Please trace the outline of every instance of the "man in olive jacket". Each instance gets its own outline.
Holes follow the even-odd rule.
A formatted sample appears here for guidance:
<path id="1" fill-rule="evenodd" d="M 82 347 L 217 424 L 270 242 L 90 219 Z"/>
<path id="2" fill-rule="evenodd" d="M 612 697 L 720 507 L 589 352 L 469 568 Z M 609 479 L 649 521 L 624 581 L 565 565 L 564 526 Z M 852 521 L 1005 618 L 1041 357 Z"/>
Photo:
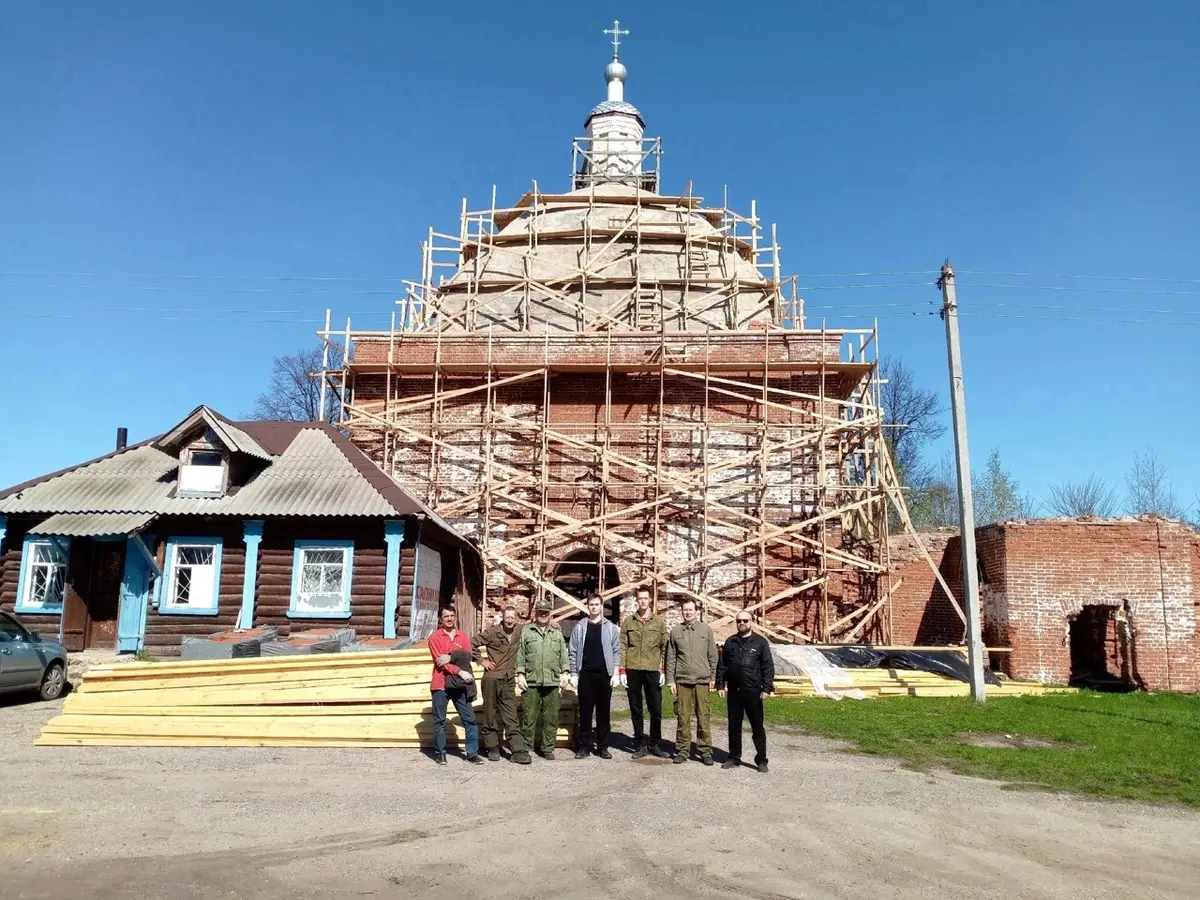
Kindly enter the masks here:
<path id="1" fill-rule="evenodd" d="M 548 598 L 535 602 L 534 621 L 523 628 L 518 645 L 515 671 L 517 688 L 523 692 L 522 711 L 523 715 L 522 736 L 526 748 L 535 748 L 535 730 L 539 715 L 543 718 L 542 744 L 540 754 L 544 759 L 553 760 L 561 701 L 561 691 L 569 682 L 569 662 L 568 649 L 561 630 L 549 623 L 552 605 Z"/>
<path id="2" fill-rule="evenodd" d="M 680 606 L 684 622 L 671 630 L 667 641 L 665 674 L 667 683 L 676 702 L 677 724 L 676 753 L 673 762 L 679 764 L 687 761 L 691 742 L 691 718 L 694 711 L 697 721 L 697 748 L 703 764 L 713 766 L 711 727 L 709 711 L 709 691 L 714 688 L 718 658 L 715 636 L 710 626 L 698 620 L 696 602 L 687 598 Z"/>
<path id="3" fill-rule="evenodd" d="M 481 663 L 485 671 L 482 681 L 483 713 L 481 724 L 481 741 L 490 761 L 500 761 L 501 731 L 507 733 L 513 763 L 530 764 L 530 758 L 521 734 L 519 713 L 515 692 L 516 659 L 521 631 L 521 626 L 517 610 L 510 605 L 503 610 L 500 623 L 485 631 L 476 638 L 476 649 L 487 652 Z"/>
<path id="4" fill-rule="evenodd" d="M 635 749 L 632 758 L 639 759 L 650 753 L 662 757 L 670 755 L 661 746 L 662 706 L 662 688 L 665 678 L 663 668 L 667 631 L 665 619 L 653 611 L 651 591 L 646 588 L 639 588 L 636 594 L 637 610 L 627 616 L 622 623 L 620 634 L 620 675 L 626 687 L 634 736 Z M 650 719 L 649 738 L 645 736 L 643 714 L 643 694 Z"/>

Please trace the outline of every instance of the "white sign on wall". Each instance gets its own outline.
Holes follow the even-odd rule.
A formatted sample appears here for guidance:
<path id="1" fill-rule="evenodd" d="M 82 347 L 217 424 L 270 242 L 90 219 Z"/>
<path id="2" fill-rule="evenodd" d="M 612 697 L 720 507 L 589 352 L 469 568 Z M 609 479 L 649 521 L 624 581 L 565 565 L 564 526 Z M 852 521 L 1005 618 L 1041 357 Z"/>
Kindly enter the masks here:
<path id="1" fill-rule="evenodd" d="M 426 640 L 437 626 L 437 617 L 441 599 L 442 563 L 440 551 L 422 543 L 417 547 L 414 593 L 410 623 L 410 636 L 413 641 Z"/>

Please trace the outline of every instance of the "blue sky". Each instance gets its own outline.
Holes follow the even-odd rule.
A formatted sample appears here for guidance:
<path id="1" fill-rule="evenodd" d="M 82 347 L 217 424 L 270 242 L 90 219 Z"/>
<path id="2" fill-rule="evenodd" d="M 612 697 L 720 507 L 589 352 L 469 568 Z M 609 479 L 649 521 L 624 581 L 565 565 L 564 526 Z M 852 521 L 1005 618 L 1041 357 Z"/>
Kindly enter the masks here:
<path id="1" fill-rule="evenodd" d="M 1039 496 L 1054 482 L 1096 474 L 1118 483 L 1135 453 L 1153 445 L 1186 505 L 1199 495 L 1196 340 L 1200 335 L 1200 92 L 1195 72 L 1200 4 L 1189 2 L 795 2 L 771 11 L 722 3 L 457 4 L 288 2 L 5 4 L 0 38 L 0 382 L 10 409 L 0 446 L 0 484 L 9 484 L 109 450 L 117 424 L 137 439 L 163 430 L 201 402 L 234 416 L 249 409 L 274 356 L 308 344 L 328 305 L 363 328 L 384 325 L 401 278 L 419 277 L 419 244 L 429 224 L 453 232 L 462 195 L 485 207 L 496 182 L 501 202 L 513 202 L 536 178 L 543 190 L 567 187 L 570 139 L 604 93 L 605 29 L 615 16 L 631 31 L 621 55 L 631 71 L 626 92 L 664 143 L 665 190 L 694 189 L 717 203 L 728 184 L 730 202 L 778 223 L 786 271 L 802 274 L 810 324 L 865 326 L 878 314 L 884 352 L 901 355 L 926 386 L 945 394 L 947 368 L 933 272 L 947 256 L 958 268 L 970 434 L 978 464 L 996 447 L 1025 489 Z"/>

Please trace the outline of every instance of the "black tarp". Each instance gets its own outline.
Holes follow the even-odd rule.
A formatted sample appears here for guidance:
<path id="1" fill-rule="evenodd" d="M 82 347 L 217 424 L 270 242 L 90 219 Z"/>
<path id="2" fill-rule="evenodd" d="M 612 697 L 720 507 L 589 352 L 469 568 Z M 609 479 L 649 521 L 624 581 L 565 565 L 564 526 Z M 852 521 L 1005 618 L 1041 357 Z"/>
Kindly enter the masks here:
<path id="1" fill-rule="evenodd" d="M 934 651 L 917 651 L 875 648 L 868 645 L 833 648 L 822 648 L 822 652 L 831 663 L 842 668 L 889 668 L 931 672 L 946 676 L 966 683 L 970 681 L 968 663 L 963 653 L 954 650 Z M 986 684 L 1000 685 L 1000 681 L 991 671 L 985 670 L 984 675 Z"/>

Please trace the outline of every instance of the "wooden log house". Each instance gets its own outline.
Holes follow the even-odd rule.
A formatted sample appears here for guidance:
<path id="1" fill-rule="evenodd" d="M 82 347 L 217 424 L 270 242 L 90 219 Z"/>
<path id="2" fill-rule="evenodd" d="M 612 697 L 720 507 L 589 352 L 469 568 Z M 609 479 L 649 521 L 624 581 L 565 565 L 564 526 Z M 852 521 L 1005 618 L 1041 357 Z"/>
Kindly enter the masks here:
<path id="1" fill-rule="evenodd" d="M 283 637 L 309 628 L 345 624 L 363 638 L 425 638 L 433 626 L 439 606 L 455 604 L 464 627 L 474 629 L 482 596 L 482 569 L 478 551 L 435 513 L 389 478 L 338 430 L 321 422 L 232 421 L 202 406 L 165 434 L 95 459 L 0 491 L 0 606 L 43 634 L 58 634 L 68 650 L 102 647 L 177 656 L 183 637 L 272 624 Z"/>

